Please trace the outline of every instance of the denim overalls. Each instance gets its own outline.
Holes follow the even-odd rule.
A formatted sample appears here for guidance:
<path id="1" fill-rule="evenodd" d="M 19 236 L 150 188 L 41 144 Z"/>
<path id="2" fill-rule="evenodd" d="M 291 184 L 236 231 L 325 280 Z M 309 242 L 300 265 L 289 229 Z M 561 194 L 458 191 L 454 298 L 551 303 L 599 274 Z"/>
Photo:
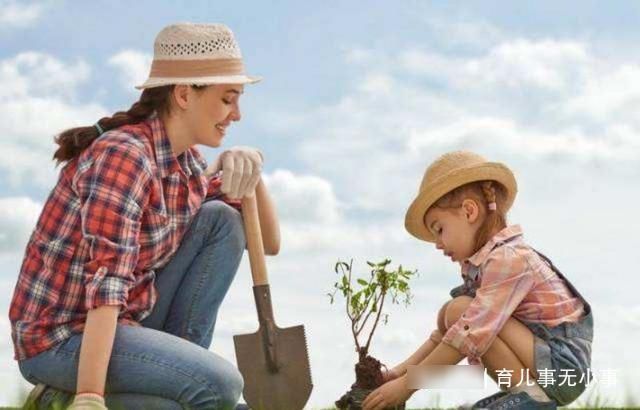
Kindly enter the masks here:
<path id="1" fill-rule="evenodd" d="M 565 322 L 555 327 L 551 327 L 541 323 L 526 322 L 518 319 L 530 329 L 535 335 L 534 353 L 534 362 L 538 375 L 537 382 L 548 396 L 562 406 L 568 405 L 583 393 L 592 376 L 590 368 L 591 362 L 591 346 L 593 338 L 593 319 L 591 306 L 573 285 L 553 264 L 547 257 L 534 249 L 534 250 L 567 285 L 573 294 L 581 299 L 584 305 L 585 315 L 577 322 Z M 467 281 L 466 283 L 456 287 L 449 292 L 452 298 L 463 295 L 475 297 L 477 284 Z"/>
<path id="2" fill-rule="evenodd" d="M 534 362 L 538 371 L 538 383 L 548 396 L 556 401 L 558 405 L 564 406 L 570 404 L 583 393 L 592 377 L 592 372 L 590 368 L 593 336 L 593 318 L 591 306 L 573 285 L 553 264 L 546 256 L 536 251 L 539 256 L 548 263 L 551 268 L 567 285 L 574 295 L 583 302 L 585 314 L 578 322 L 565 322 L 555 327 L 550 327 L 541 323 L 522 322 L 535 334 Z M 553 377 L 553 382 L 542 374 L 543 369 L 553 369 L 547 374 Z M 548 383 L 540 382 L 546 378 Z"/>

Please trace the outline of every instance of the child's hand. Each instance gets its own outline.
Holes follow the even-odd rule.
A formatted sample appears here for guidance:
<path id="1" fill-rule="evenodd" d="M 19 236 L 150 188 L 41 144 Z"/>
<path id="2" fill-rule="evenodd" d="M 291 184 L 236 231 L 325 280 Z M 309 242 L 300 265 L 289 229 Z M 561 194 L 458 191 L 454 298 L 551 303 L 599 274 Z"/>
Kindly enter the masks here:
<path id="1" fill-rule="evenodd" d="M 415 391 L 407 388 L 407 380 L 406 376 L 402 376 L 384 384 L 369 394 L 362 404 L 362 410 L 381 410 L 387 407 L 398 405 L 405 402 Z"/>
<path id="2" fill-rule="evenodd" d="M 390 369 L 386 368 L 383 369 L 382 372 L 383 383 L 396 379 L 402 375 L 401 371 L 395 367 Z"/>

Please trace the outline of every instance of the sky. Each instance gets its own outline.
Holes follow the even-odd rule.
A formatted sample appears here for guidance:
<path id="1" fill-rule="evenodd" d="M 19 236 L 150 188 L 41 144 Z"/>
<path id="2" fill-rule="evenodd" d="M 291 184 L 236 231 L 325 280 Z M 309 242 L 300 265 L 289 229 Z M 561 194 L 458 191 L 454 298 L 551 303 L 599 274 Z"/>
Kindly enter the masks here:
<path id="1" fill-rule="evenodd" d="M 520 2 L 398 1 L 309 2 L 105 1 L 79 2 L 56 0 L 38 2 L 0 0 L 0 306 L 6 314 L 0 317 L 0 405 L 17 404 L 19 390 L 32 387 L 20 377 L 12 350 L 8 309 L 28 239 L 60 171 L 52 160 L 55 134 L 73 126 L 93 124 L 98 118 L 132 106 L 140 94 L 133 86 L 147 77 L 155 36 L 165 25 L 184 21 L 225 23 L 233 30 L 249 73 L 265 77 L 261 83 L 247 86 L 241 100 L 242 120 L 229 129 L 223 146 L 246 145 L 261 149 L 265 158 L 263 177 L 277 206 L 282 232 L 281 253 L 267 258 L 276 320 L 281 327 L 305 324 L 314 384 L 308 408 L 328 407 L 354 382 L 353 366 L 357 358 L 343 306 L 329 303 L 328 295 L 336 278 L 333 267 L 338 260 L 354 260 L 354 270 L 366 276 L 367 262 L 386 258 L 420 273 L 411 283 L 414 298 L 410 306 L 391 306 L 388 323 L 377 330 L 370 353 L 391 366 L 408 357 L 435 328 L 437 311 L 449 298 L 449 290 L 461 283 L 459 268 L 429 244 L 411 237 L 404 229 L 404 216 L 429 163 L 445 152 L 464 148 L 508 165 L 517 177 L 519 191 L 508 221 L 523 228 L 527 242 L 547 255 L 585 296 L 594 310 L 595 331 L 592 364 L 596 377 L 601 376 L 573 406 L 596 394 L 612 405 L 621 404 L 630 392 L 640 402 L 640 390 L 632 391 L 640 359 L 634 352 L 640 338 L 640 305 L 635 294 L 640 285 L 632 256 L 639 250 L 637 204 L 640 200 L 640 117 L 635 113 L 640 103 L 640 4 L 635 2 L 557 1 Z M 232 336 L 257 330 L 248 262 L 246 257 L 222 306 L 211 349 L 235 363 Z M 489 381 L 486 389 L 454 392 L 421 390 L 410 399 L 408 407 L 467 404 L 496 391 L 498 386 Z M 210 163 L 222 150 L 198 146 Z"/>

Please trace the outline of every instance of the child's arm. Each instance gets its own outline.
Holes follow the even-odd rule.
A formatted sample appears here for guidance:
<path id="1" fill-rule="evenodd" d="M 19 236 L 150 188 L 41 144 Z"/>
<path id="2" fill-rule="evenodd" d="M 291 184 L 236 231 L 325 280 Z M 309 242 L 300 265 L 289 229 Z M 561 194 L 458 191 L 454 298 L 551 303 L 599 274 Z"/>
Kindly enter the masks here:
<path id="1" fill-rule="evenodd" d="M 399 377 L 404 375 L 410 365 L 416 365 L 420 363 L 434 350 L 438 343 L 438 341 L 431 340 L 434 336 L 433 335 L 425 341 L 411 356 L 401 363 L 395 366 L 391 370 L 392 376 Z M 437 330 L 433 332 L 439 335 L 440 339 L 442 337 Z"/>
<path id="2" fill-rule="evenodd" d="M 388 380 L 399 377 L 405 374 L 409 365 L 416 365 L 423 361 L 440 342 L 446 329 L 444 321 L 445 312 L 449 301 L 447 301 L 438 312 L 437 323 L 438 328 L 433 331 L 429 337 L 411 356 L 401 363 L 392 368 L 390 377 L 384 378 Z"/>
<path id="3" fill-rule="evenodd" d="M 455 365 L 461 361 L 465 356 L 453 347 L 445 343 L 439 343 L 427 357 L 418 364 L 421 368 L 425 369 L 429 366 L 434 365 Z"/>

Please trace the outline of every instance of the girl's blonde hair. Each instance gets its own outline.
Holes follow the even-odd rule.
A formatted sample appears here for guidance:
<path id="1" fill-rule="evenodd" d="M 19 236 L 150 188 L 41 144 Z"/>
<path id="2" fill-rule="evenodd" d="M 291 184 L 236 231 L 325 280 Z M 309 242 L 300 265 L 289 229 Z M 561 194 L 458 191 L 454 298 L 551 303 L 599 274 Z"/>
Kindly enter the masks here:
<path id="1" fill-rule="evenodd" d="M 507 217 L 505 208 L 507 197 L 506 190 L 502 184 L 489 180 L 484 181 L 476 181 L 461 186 L 449 192 L 437 200 L 432 207 L 448 210 L 456 209 L 462 206 L 463 199 L 473 199 L 479 206 L 481 214 L 484 215 L 484 221 L 475 234 L 475 241 L 473 253 L 475 253 L 487 243 L 495 232 L 504 229 L 507 225 Z M 488 211 L 488 204 L 492 202 L 496 202 L 496 211 Z"/>

